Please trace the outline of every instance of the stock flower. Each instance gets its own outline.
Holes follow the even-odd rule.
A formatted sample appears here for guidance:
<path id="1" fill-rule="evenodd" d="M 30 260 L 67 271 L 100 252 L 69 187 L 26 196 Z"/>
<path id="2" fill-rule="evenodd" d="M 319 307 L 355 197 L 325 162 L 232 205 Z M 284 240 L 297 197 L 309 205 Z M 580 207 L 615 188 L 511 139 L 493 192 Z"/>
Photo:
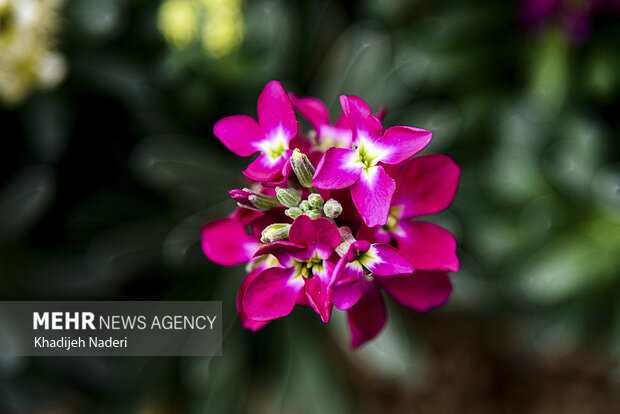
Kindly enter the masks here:
<path id="1" fill-rule="evenodd" d="M 369 277 L 375 275 L 388 276 L 413 272 L 414 268 L 406 258 L 396 248 L 384 243 L 371 243 L 365 240 L 353 241 L 345 255 L 341 257 L 334 272 L 332 281 L 333 303 L 339 310 L 347 310 L 357 303 L 362 293 L 362 282 L 364 276 Z"/>
<path id="2" fill-rule="evenodd" d="M 349 244 L 348 252 L 339 261 L 335 270 L 332 289 L 333 303 L 338 309 L 347 310 L 347 318 L 351 334 L 351 347 L 357 347 L 373 338 L 381 331 L 387 318 L 385 306 L 381 293 L 383 289 L 401 304 L 421 312 L 426 311 L 433 307 L 439 306 L 446 302 L 451 292 L 451 284 L 446 272 L 415 270 L 401 251 L 389 245 L 381 243 L 372 243 L 360 239 Z"/>
<path id="3" fill-rule="evenodd" d="M 332 258 L 335 249 L 341 242 L 340 233 L 335 224 L 325 218 L 311 219 L 307 216 L 303 215 L 295 219 L 290 229 L 289 241 L 277 241 L 262 247 L 255 253 L 255 257 L 268 254 L 275 256 L 281 267 L 268 268 L 259 273 L 248 285 L 243 298 L 243 308 L 247 316 L 256 321 L 267 321 L 288 315 L 296 303 L 305 296 L 310 304 L 326 323 L 331 316 L 331 300 L 328 287 L 335 262 Z"/>
<path id="4" fill-rule="evenodd" d="M 245 157 L 258 152 L 262 153 L 242 172 L 245 176 L 255 181 L 264 182 L 281 180 L 284 174 L 283 170 L 286 166 L 292 152 L 289 148 L 289 143 L 297 135 L 297 122 L 292 106 L 286 93 L 280 83 L 276 81 L 271 81 L 265 87 L 259 97 L 257 107 L 258 121 L 246 115 L 236 115 L 223 118 L 214 125 L 214 133 L 226 147 L 236 154 Z"/>
<path id="5" fill-rule="evenodd" d="M 395 239 L 399 249 L 417 269 L 450 271 L 457 272 L 459 268 L 459 262 L 456 253 L 456 242 L 450 232 L 432 223 L 409 219 L 436 213 L 447 208 L 453 199 L 457 188 L 460 173 L 460 169 L 451 158 L 441 154 L 431 154 L 412 158 L 396 168 L 389 168 L 389 172 L 396 181 L 396 187 L 387 223 L 376 231 L 386 233 Z"/>
<path id="6" fill-rule="evenodd" d="M 447 230 L 433 224 L 411 219 L 438 212 L 448 206 L 454 197 L 460 173 L 459 167 L 448 157 L 438 154 L 412 157 L 427 145 L 432 136 L 431 131 L 398 125 L 383 131 L 380 115 L 373 116 L 368 105 L 358 97 L 341 96 L 343 115 L 335 125 L 330 124 L 327 108 L 319 99 L 286 95 L 279 82 L 272 81 L 263 90 L 258 101 L 258 121 L 243 115 L 224 118 L 215 125 L 214 134 L 231 150 L 243 157 L 262 152 L 243 173 L 256 182 L 247 188 L 230 190 L 229 194 L 239 207 L 232 216 L 208 223 L 201 229 L 204 254 L 217 263 L 230 266 L 247 262 L 248 275 L 241 284 L 236 302 L 241 324 L 250 330 L 258 330 L 270 321 L 288 315 L 296 305 L 311 306 L 325 323 L 329 321 L 333 307 L 346 311 L 354 348 L 376 337 L 386 322 L 386 310 L 382 295 L 383 290 L 401 304 L 421 312 L 444 304 L 452 291 L 448 271 L 459 271 L 455 240 Z M 293 106 L 315 127 L 316 135 L 298 132 Z"/>
<path id="7" fill-rule="evenodd" d="M 371 227 L 385 224 L 388 219 L 391 201 L 395 188 L 395 182 L 379 163 L 386 164 L 398 164 L 422 150 L 432 140 L 432 132 L 423 129 L 405 126 L 395 126 L 384 131 L 380 121 L 372 115 L 369 107 L 361 98 L 343 95 L 340 100 L 344 113 L 352 127 L 353 135 L 353 149 L 337 148 L 330 148 L 326 151 L 317 168 L 313 183 L 317 188 L 334 190 L 350 187 L 351 197 L 366 226 Z"/>

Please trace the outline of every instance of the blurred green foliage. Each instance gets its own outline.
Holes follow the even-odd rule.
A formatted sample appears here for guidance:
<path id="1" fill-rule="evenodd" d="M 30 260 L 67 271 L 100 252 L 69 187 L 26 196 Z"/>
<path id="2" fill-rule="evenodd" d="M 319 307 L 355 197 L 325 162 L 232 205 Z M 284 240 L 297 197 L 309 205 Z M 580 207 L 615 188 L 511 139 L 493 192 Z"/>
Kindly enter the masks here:
<path id="1" fill-rule="evenodd" d="M 617 15 L 597 16 L 591 37 L 584 44 L 572 44 L 551 20 L 539 34 L 527 33 L 519 23 L 516 3 L 475 0 L 288 1 L 254 0 L 242 4 L 243 43 L 223 56 L 206 52 L 198 41 L 180 49 L 167 43 L 157 26 L 160 2 L 147 0 L 73 0 L 65 4 L 59 48 L 68 61 L 68 78 L 53 92 L 39 93 L 0 114 L 2 125 L 0 212 L 0 296 L 5 299 L 132 299 L 223 300 L 225 323 L 224 357 L 218 358 L 62 358 L 0 359 L 0 411 L 11 413 L 52 412 L 174 413 L 179 412 L 292 412 L 307 413 L 378 412 L 383 404 L 393 404 L 432 389 L 445 362 L 437 352 L 437 338 L 464 345 L 427 320 L 479 321 L 467 331 L 495 329 L 491 336 L 512 338 L 506 352 L 524 353 L 533 358 L 560 358 L 601 337 L 604 355 L 620 357 L 620 105 L 620 28 Z M 211 133 L 212 124 L 225 115 L 253 114 L 260 89 L 271 79 L 279 79 L 290 92 L 318 96 L 337 113 L 339 94 L 361 95 L 375 109 L 386 105 L 385 125 L 412 125 L 433 130 L 434 140 L 425 152 L 444 152 L 462 167 L 461 185 L 451 209 L 431 219 L 450 229 L 458 240 L 462 271 L 453 276 L 454 294 L 448 306 L 421 317 L 390 306 L 390 324 L 379 338 L 358 352 L 349 350 L 343 314 L 337 313 L 327 328 L 310 312 L 300 310 L 254 334 L 242 329 L 235 317 L 234 298 L 245 271 L 241 268 L 225 269 L 208 262 L 200 250 L 199 231 L 204 222 L 226 215 L 235 207 L 225 191 L 242 185 L 241 171 L 248 162 L 228 152 Z M 491 413 L 502 408 L 490 401 Z"/>

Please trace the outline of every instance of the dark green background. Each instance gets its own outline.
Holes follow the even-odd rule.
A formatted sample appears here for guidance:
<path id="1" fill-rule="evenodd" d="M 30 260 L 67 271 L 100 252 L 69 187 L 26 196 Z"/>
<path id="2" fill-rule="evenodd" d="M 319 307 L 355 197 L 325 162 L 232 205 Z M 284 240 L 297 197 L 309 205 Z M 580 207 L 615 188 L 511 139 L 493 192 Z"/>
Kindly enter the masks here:
<path id="1" fill-rule="evenodd" d="M 65 6 L 59 48 L 68 60 L 69 74 L 56 91 L 35 93 L 18 106 L 1 110 L 0 191 L 0 297 L 6 300 L 218 300 L 224 301 L 224 357 L 208 358 L 0 358 L 0 412 L 5 413 L 354 413 L 414 412 L 419 413 L 604 413 L 620 411 L 620 166 L 619 150 L 620 28 L 618 14 L 597 14 L 591 36 L 580 44 L 570 43 L 554 18 L 538 33 L 527 32 L 519 22 L 517 3 L 479 0 L 251 1 L 244 2 L 245 39 L 240 49 L 221 59 L 213 59 L 196 44 L 180 52 L 168 46 L 156 27 L 158 0 L 72 0 Z M 256 100 L 265 83 L 279 79 L 288 91 L 322 97 L 337 114 L 339 94 L 360 95 L 375 109 L 386 105 L 385 125 L 412 125 L 433 130 L 435 139 L 426 151 L 449 154 L 462 168 L 461 184 L 450 210 L 428 219 L 448 227 L 458 239 L 461 271 L 453 276 L 454 294 L 445 308 L 420 315 L 389 302 L 389 325 L 376 341 L 359 351 L 348 350 L 348 332 L 339 311 L 326 327 L 310 309 L 300 309 L 254 334 L 239 327 L 233 304 L 244 267 L 227 269 L 208 262 L 198 245 L 201 224 L 229 213 L 235 207 L 226 190 L 243 185 L 241 171 L 249 161 L 227 151 L 211 133 L 213 124 L 223 116 L 242 113 L 254 116 Z"/>

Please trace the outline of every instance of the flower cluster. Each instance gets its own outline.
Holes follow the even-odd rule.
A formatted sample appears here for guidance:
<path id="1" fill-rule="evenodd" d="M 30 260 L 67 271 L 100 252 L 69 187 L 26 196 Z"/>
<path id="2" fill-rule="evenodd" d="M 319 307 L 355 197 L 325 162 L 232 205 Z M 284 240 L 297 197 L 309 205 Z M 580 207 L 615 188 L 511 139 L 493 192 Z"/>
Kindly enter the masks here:
<path id="1" fill-rule="evenodd" d="M 418 128 L 398 125 L 384 130 L 380 114 L 373 115 L 368 105 L 358 97 L 342 95 L 340 99 L 343 115 L 332 125 L 326 106 L 316 98 L 288 95 L 278 81 L 271 81 L 258 98 L 258 121 L 246 115 L 229 116 L 215 123 L 214 133 L 227 148 L 243 157 L 260 153 L 242 173 L 252 182 L 247 188 L 230 190 L 229 194 L 239 206 L 229 217 L 207 223 L 202 229 L 202 247 L 207 257 L 216 263 L 231 266 L 247 262 L 248 274 L 238 293 L 237 308 L 243 325 L 255 331 L 272 320 L 288 315 L 296 305 L 311 306 L 324 322 L 328 322 L 334 306 L 346 312 L 352 336 L 351 345 L 356 347 L 376 336 L 385 324 L 386 312 L 381 290 L 403 305 L 421 312 L 444 304 L 452 291 L 448 273 L 459 271 L 455 240 L 447 230 L 430 223 L 412 219 L 444 210 L 453 200 L 461 170 L 449 157 L 438 154 L 413 157 L 431 141 L 432 132 Z M 310 133 L 299 131 L 294 108 L 315 128 Z"/>

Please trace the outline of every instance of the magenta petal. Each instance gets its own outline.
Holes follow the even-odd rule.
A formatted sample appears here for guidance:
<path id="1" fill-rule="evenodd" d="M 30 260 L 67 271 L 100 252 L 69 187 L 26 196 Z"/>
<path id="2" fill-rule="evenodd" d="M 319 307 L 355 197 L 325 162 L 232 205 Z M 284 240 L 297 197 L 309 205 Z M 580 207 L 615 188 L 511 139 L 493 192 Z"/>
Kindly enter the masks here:
<path id="1" fill-rule="evenodd" d="M 300 112 L 302 116 L 308 120 L 318 132 L 321 126 L 330 123 L 328 110 L 325 104 L 319 99 L 312 97 L 297 97 L 293 94 L 289 94 L 290 99 L 295 109 Z"/>
<path id="2" fill-rule="evenodd" d="M 263 213 L 245 208 L 238 207 L 229 217 L 230 218 L 236 220 L 242 224 L 249 224 L 253 220 L 260 216 L 265 215 Z M 260 232 L 259 235 L 260 238 Z"/>
<path id="3" fill-rule="evenodd" d="M 292 167 L 290 162 L 285 162 L 283 166 L 282 172 L 281 176 L 276 177 L 276 181 L 271 181 L 263 182 L 262 184 L 264 187 L 273 188 L 280 186 L 281 187 L 286 187 L 287 182 L 290 177 L 293 173 Z"/>
<path id="4" fill-rule="evenodd" d="M 335 125 L 335 127 L 337 127 L 343 129 L 349 129 L 350 131 L 351 127 L 350 123 L 348 120 L 345 114 L 343 113 L 338 119 Z"/>
<path id="5" fill-rule="evenodd" d="M 456 255 L 456 241 L 450 232 L 434 224 L 417 221 L 401 221 L 400 225 L 402 232 L 392 233 L 397 241 L 399 249 L 409 259 L 416 269 L 435 270 L 440 270 L 458 272 L 459 268 L 459 261 Z"/>
<path id="6" fill-rule="evenodd" d="M 304 288 L 299 292 L 296 302 L 297 305 L 310 307 L 311 306 L 309 301 L 308 296 Z"/>
<path id="7" fill-rule="evenodd" d="M 289 178 L 293 173 L 292 166 L 289 161 L 293 151 L 289 149 L 285 151 L 283 155 L 278 158 L 284 158 L 284 164 L 283 162 L 281 174 L 276 176 L 275 181 L 271 181 L 263 182 L 262 184 L 264 188 L 271 188 L 275 196 L 275 187 L 280 186 L 285 186 Z"/>
<path id="8" fill-rule="evenodd" d="M 276 133 L 276 131 L 281 131 L 288 143 L 297 133 L 297 123 L 291 103 L 286 93 L 281 84 L 277 81 L 271 81 L 265 87 L 259 96 L 257 108 L 259 123 L 265 135 L 269 136 Z"/>
<path id="9" fill-rule="evenodd" d="M 386 130 L 382 137 L 378 140 L 377 145 L 385 149 L 386 155 L 380 161 L 389 164 L 396 164 L 414 155 L 426 147 L 432 138 L 432 133 L 426 130 L 414 127 L 400 126 L 395 126 Z"/>
<path id="10" fill-rule="evenodd" d="M 288 315 L 292 310 L 296 302 L 298 294 L 304 288 L 304 282 L 302 277 L 295 274 L 295 269 L 269 268 L 260 273 L 248 286 L 243 299 L 242 305 L 247 316 L 251 319 L 259 321 L 267 321 Z"/>
<path id="11" fill-rule="evenodd" d="M 261 153 L 242 173 L 251 180 L 262 182 L 273 181 L 277 179 L 281 179 L 284 164 L 289 159 L 285 156 L 278 156 L 275 160 Z"/>
<path id="12" fill-rule="evenodd" d="M 270 254 L 276 257 L 281 266 L 288 268 L 294 266 L 294 258 L 302 261 L 307 258 L 307 248 L 287 241 L 277 241 L 259 248 L 253 256 L 256 257 L 267 254 Z"/>
<path id="13" fill-rule="evenodd" d="M 383 225 L 387 222 L 392 198 L 395 188 L 395 183 L 393 179 L 389 177 L 381 166 L 376 166 L 366 170 L 364 170 L 359 179 L 351 188 L 351 193 L 352 199 L 366 226 L 371 227 L 378 225 Z"/>
<path id="14" fill-rule="evenodd" d="M 359 240 L 366 240 L 372 243 L 382 243 L 389 244 L 393 236 L 383 228 L 379 226 L 377 226 L 370 228 L 362 224 L 359 230 L 358 230 L 356 238 Z"/>
<path id="15" fill-rule="evenodd" d="M 447 272 L 416 270 L 414 274 L 393 276 L 387 277 L 379 277 L 378 279 L 383 289 L 397 301 L 401 304 L 421 312 L 429 311 L 429 309 L 443 305 L 449 298 L 452 288 Z"/>
<path id="16" fill-rule="evenodd" d="M 376 282 L 363 281 L 362 290 L 362 295 L 358 302 L 352 308 L 347 311 L 347 318 L 352 337 L 351 338 L 351 346 L 355 348 L 372 339 L 380 332 L 384 325 L 387 317 L 385 305 L 379 288 Z"/>
<path id="17" fill-rule="evenodd" d="M 360 298 L 362 293 L 362 287 L 363 269 L 359 262 L 346 263 L 346 261 L 342 257 L 338 264 L 340 271 L 336 270 L 339 273 L 332 289 L 332 300 L 334 305 L 341 310 L 346 310 L 355 305 Z"/>
<path id="18" fill-rule="evenodd" d="M 257 321 L 252 319 L 248 317 L 244 310 L 242 305 L 243 297 L 247 289 L 247 287 L 261 272 L 255 270 L 246 276 L 241 285 L 236 299 L 236 306 L 242 326 L 251 330 L 256 331 L 266 325 L 269 322 L 263 321 Z"/>
<path id="19" fill-rule="evenodd" d="M 309 279 L 305 279 L 305 288 L 307 296 L 311 306 L 320 316 L 323 322 L 328 322 L 332 312 L 332 291 L 329 285 L 330 277 L 334 269 L 335 265 L 329 261 L 324 261 L 322 271 L 314 271 L 313 277 Z"/>
<path id="20" fill-rule="evenodd" d="M 289 236 L 289 240 L 296 244 L 308 247 L 308 255 L 312 254 L 311 249 L 317 249 L 321 258 L 328 259 L 333 252 L 333 249 L 339 245 L 341 241 L 341 236 L 336 224 L 325 218 L 320 218 L 313 220 L 307 216 L 303 215 L 295 219 L 290 229 Z"/>
<path id="21" fill-rule="evenodd" d="M 331 147 L 326 151 L 318 165 L 312 182 L 317 188 L 324 189 L 339 189 L 348 187 L 354 184 L 358 179 L 363 169 L 363 164 L 356 161 L 360 158 L 356 150 Z"/>
<path id="22" fill-rule="evenodd" d="M 371 114 L 371 110 L 367 103 L 360 98 L 355 96 L 348 96 L 342 95 L 340 98 L 341 105 L 344 113 L 348 120 L 354 133 L 354 141 L 357 136 L 362 135 L 373 141 L 377 140 L 381 135 L 383 128 L 380 121 L 376 117 Z"/>
<path id="23" fill-rule="evenodd" d="M 399 274 L 412 273 L 414 268 L 409 261 L 398 249 L 386 244 L 377 243 L 372 245 L 367 253 L 363 254 L 359 259 L 362 264 L 376 275 L 386 276 Z"/>
<path id="24" fill-rule="evenodd" d="M 260 244 L 254 237 L 246 233 L 243 225 L 237 220 L 233 218 L 224 218 L 209 222 L 202 227 L 201 234 L 202 249 L 205 255 L 214 262 L 226 266 L 233 266 L 249 261 Z"/>
<path id="25" fill-rule="evenodd" d="M 332 299 L 334 306 L 340 310 L 347 310 L 354 306 L 359 300 L 362 294 L 362 280 L 338 286 L 334 286 L 332 289 Z"/>
<path id="26" fill-rule="evenodd" d="M 399 205 L 403 206 L 402 214 L 403 218 L 432 214 L 444 209 L 452 202 L 457 188 L 460 172 L 460 168 L 447 156 L 439 154 L 432 154 L 413 158 L 405 162 L 399 170 L 398 176 L 396 177 L 397 187 L 394 196 L 393 205 Z"/>
<path id="27" fill-rule="evenodd" d="M 215 125 L 213 131 L 216 136 L 226 147 L 239 156 L 248 156 L 260 150 L 254 145 L 264 138 L 263 132 L 256 121 L 251 117 L 244 115 L 236 115 L 224 118 L 218 121 Z"/>

